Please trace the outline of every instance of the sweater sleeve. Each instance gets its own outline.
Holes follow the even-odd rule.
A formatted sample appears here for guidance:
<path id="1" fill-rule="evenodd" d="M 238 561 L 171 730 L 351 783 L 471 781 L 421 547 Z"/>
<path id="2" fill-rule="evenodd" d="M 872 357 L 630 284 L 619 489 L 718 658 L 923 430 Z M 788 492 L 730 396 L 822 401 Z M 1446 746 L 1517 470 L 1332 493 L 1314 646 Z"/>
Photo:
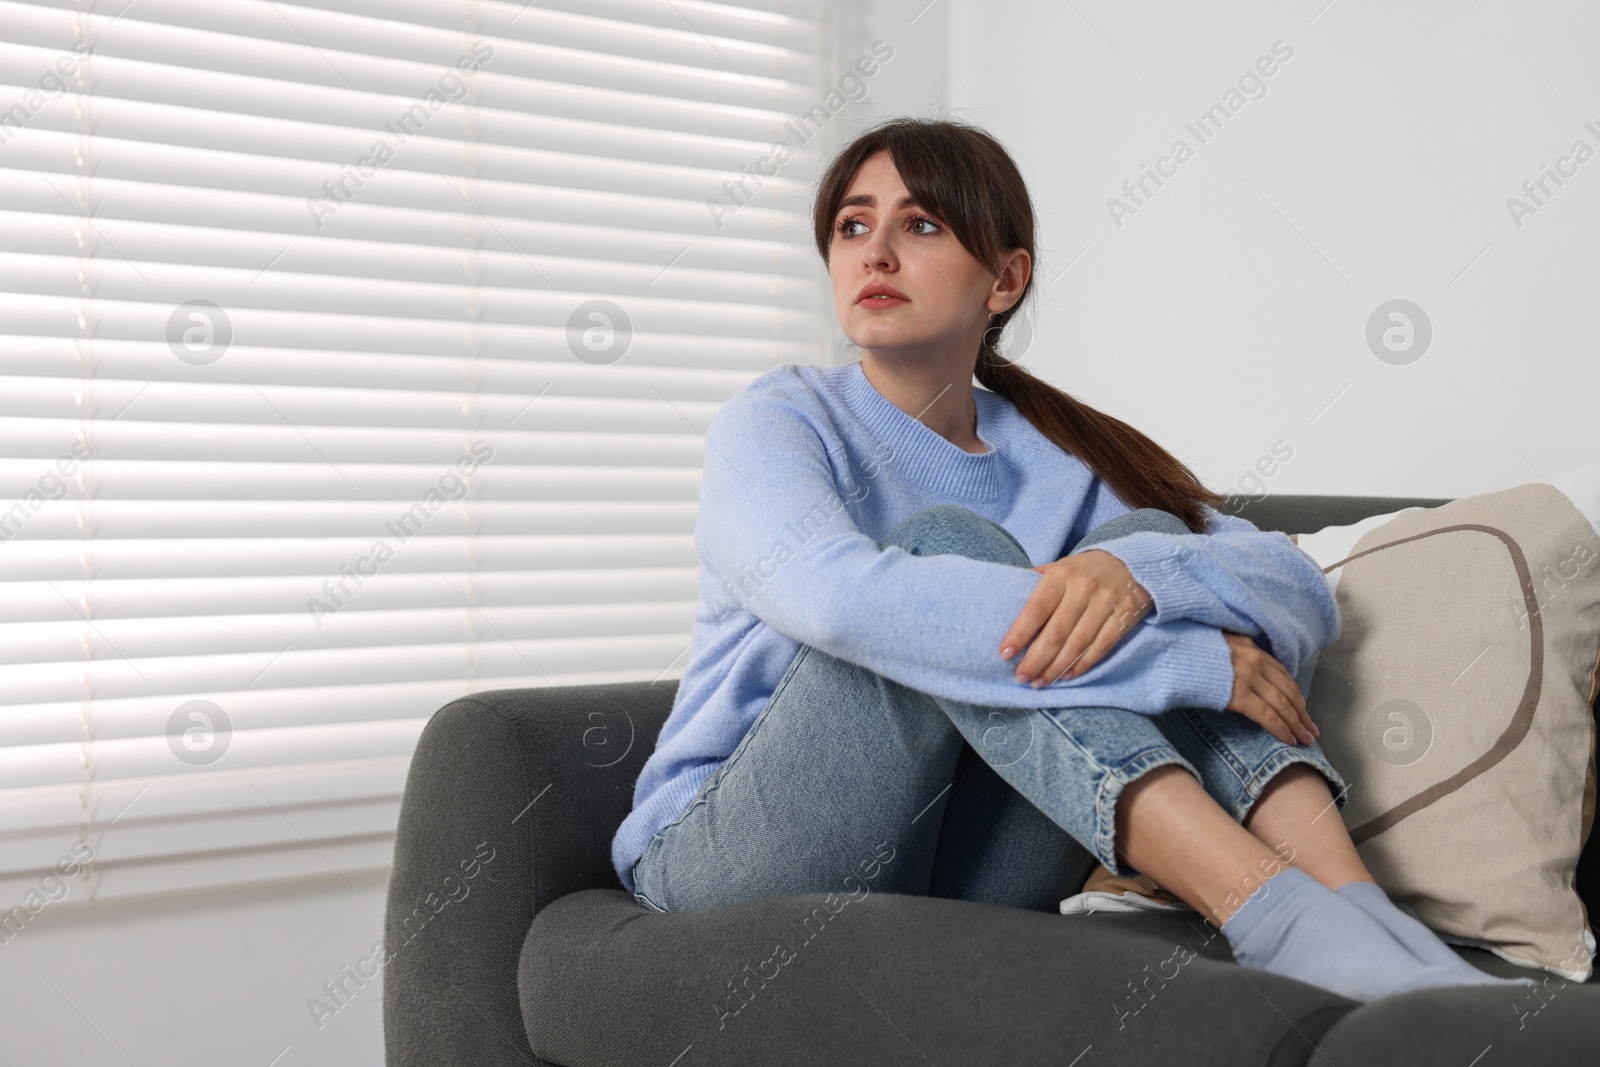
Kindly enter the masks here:
<path id="1" fill-rule="evenodd" d="M 817 429 L 794 401 L 778 396 L 744 394 L 722 407 L 709 428 L 694 541 L 698 555 L 726 599 L 708 606 L 716 613 L 742 609 L 801 643 L 930 694 L 990 707 L 1117 707 L 1152 715 L 1176 707 L 1226 708 L 1234 683 L 1231 654 L 1218 626 L 1190 620 L 1138 624 L 1104 657 L 1081 676 L 1035 689 L 1014 679 L 1017 658 L 1003 660 L 997 648 L 1042 576 L 1031 569 L 951 554 L 916 556 L 895 545 L 884 548 L 856 527 L 843 497 L 872 492 L 871 483 L 835 473 L 834 459 Z"/>
<path id="2" fill-rule="evenodd" d="M 1086 546 L 1082 550 L 1101 549 L 1119 558 L 1153 599 L 1153 610 L 1145 619 L 1161 624 L 1179 620 L 1196 621 L 1246 635 L 1281 661 L 1307 695 L 1319 652 L 1337 639 L 1342 625 L 1337 604 L 1320 567 L 1281 532 L 1263 532 L 1247 520 L 1207 508 L 1207 530 L 1201 534 L 1174 534 L 1144 531 Z"/>

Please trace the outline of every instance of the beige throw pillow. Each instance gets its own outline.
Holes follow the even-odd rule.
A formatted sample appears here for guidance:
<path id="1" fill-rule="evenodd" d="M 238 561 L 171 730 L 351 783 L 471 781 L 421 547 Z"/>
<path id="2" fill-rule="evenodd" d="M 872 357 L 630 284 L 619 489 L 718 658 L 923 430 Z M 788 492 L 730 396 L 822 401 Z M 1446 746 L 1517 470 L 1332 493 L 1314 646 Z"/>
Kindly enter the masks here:
<path id="1" fill-rule="evenodd" d="M 1595 790 L 1593 711 L 1600 666 L 1600 536 L 1572 499 L 1549 483 L 1534 483 L 1365 521 L 1357 537 L 1332 529 L 1294 539 L 1328 574 L 1343 617 L 1340 638 L 1321 653 L 1308 700 L 1323 750 L 1350 785 L 1343 819 L 1377 882 L 1444 937 L 1490 949 L 1507 960 L 1586 980 L 1596 944 L 1574 884 L 1577 862 L 1592 826 Z"/>

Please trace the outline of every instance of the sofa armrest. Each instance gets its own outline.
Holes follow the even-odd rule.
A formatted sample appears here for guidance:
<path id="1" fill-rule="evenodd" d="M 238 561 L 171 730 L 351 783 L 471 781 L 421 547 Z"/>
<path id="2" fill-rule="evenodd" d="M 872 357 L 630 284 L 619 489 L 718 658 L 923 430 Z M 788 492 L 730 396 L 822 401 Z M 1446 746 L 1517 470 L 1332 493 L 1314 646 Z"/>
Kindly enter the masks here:
<path id="1" fill-rule="evenodd" d="M 678 683 L 668 680 L 652 685 L 639 682 L 492 691 L 460 698 L 436 712 L 417 742 L 401 806 L 386 908 L 383 998 L 386 1060 L 390 1067 L 535 1064 L 518 998 L 518 967 L 522 946 L 534 916 L 553 900 L 585 888 L 621 888 L 609 861 L 610 839 L 631 808 L 633 786 L 671 706 Z"/>

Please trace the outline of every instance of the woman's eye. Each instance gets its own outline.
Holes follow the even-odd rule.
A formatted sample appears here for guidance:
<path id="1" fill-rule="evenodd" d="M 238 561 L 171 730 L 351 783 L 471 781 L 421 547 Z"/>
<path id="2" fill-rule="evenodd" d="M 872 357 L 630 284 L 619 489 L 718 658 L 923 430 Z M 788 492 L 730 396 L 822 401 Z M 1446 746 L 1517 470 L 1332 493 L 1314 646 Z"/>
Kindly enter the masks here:
<path id="1" fill-rule="evenodd" d="M 914 216 L 907 221 L 909 226 L 916 227 L 920 224 L 929 227 L 925 230 L 912 229 L 914 234 L 923 235 L 939 232 L 939 225 L 929 218 L 922 216 Z M 849 238 L 857 235 L 850 227 L 857 226 L 865 226 L 864 222 L 858 218 L 852 217 L 840 221 L 836 228 L 842 237 Z"/>

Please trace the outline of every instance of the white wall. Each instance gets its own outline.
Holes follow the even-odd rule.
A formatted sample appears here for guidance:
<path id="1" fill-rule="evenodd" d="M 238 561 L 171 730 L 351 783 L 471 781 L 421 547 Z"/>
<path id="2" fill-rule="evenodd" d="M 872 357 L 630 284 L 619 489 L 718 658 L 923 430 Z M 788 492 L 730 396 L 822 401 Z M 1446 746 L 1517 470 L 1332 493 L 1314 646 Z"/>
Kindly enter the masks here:
<path id="1" fill-rule="evenodd" d="M 381 973 L 342 1004 L 331 1000 L 322 985 L 340 978 L 346 964 L 355 969 L 381 937 L 386 871 L 345 871 L 351 881 L 339 876 L 299 884 L 145 900 L 47 907 L 8 943 L 0 944 L 0 1061 L 10 1067 L 121 1067 L 161 1064 L 170 1067 L 375 1067 L 382 1064 Z M 336 1010 L 331 1016 L 314 1014 L 306 1003 L 315 997 Z"/>
<path id="2" fill-rule="evenodd" d="M 1039 218 L 1037 333 L 1023 363 L 1059 386 L 1149 432 L 1218 490 L 1227 491 L 1281 439 L 1294 453 L 1264 485 L 1269 492 L 1460 496 L 1543 479 L 1600 458 L 1594 399 L 1599 396 L 1600 158 L 1591 159 L 1517 226 L 1506 202 L 1580 141 L 1600 153 L 1600 7 L 1575 0 L 1529 6 L 1494 0 L 1385 4 L 1369 0 L 1192 4 L 1169 0 L 939 0 L 910 25 L 925 1 L 868 5 L 871 33 L 897 44 L 896 75 L 943 51 L 945 108 L 920 84 L 885 85 L 868 103 L 978 122 L 1009 147 L 1029 180 Z M 1412 300 L 1433 324 L 1432 346 L 1406 366 L 1381 362 L 1365 340 L 1369 316 L 1392 299 Z M 1293 52 L 1206 144 L 1185 129 L 1280 40 Z M 1137 177 L 1184 138 L 1195 154 L 1118 226 L 1106 203 Z M 934 45 L 927 23 L 945 19 L 946 41 Z"/>

